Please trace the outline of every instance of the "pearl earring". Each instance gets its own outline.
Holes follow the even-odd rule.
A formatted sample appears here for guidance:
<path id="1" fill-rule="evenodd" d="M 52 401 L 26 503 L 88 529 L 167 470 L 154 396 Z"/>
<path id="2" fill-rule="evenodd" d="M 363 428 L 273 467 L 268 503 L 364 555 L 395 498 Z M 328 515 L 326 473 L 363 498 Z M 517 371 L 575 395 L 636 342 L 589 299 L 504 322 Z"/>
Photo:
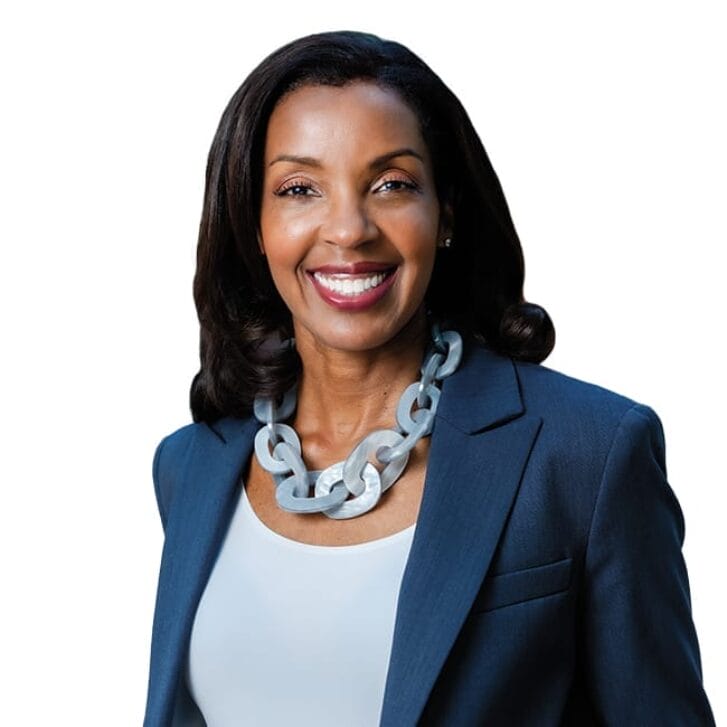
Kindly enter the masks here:
<path id="1" fill-rule="evenodd" d="M 452 244 L 453 241 L 451 236 L 447 236 L 449 237 L 444 238 L 440 244 L 440 247 L 446 248 L 450 248 Z"/>

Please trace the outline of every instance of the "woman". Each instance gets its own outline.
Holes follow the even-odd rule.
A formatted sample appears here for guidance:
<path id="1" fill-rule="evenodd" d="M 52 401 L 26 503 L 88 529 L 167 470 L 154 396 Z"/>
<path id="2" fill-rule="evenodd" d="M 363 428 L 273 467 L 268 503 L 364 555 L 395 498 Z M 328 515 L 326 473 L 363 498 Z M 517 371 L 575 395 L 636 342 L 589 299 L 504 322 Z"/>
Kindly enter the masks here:
<path id="1" fill-rule="evenodd" d="M 662 422 L 649 406 L 541 366 L 554 344 L 554 328 L 543 307 L 524 302 L 522 251 L 495 173 L 462 105 L 427 66 L 403 46 L 365 34 L 341 31 L 302 38 L 272 53 L 245 81 L 225 110 L 210 152 L 194 291 L 201 327 L 201 367 L 190 390 L 194 422 L 162 440 L 154 457 L 154 480 L 165 536 L 153 631 L 146 725 L 585 725 L 713 725 L 703 683 L 681 547 L 685 530 L 680 508 L 666 479 Z"/>

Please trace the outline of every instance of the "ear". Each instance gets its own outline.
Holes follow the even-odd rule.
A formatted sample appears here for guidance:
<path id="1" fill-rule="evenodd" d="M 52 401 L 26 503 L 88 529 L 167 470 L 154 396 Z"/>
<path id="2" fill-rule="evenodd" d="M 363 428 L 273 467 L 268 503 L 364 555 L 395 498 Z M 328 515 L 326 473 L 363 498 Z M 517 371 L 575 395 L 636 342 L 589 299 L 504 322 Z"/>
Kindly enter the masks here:
<path id="1" fill-rule="evenodd" d="M 264 256 L 265 254 L 264 246 L 263 244 L 262 237 L 259 230 L 257 232 L 257 240 L 260 253 Z"/>

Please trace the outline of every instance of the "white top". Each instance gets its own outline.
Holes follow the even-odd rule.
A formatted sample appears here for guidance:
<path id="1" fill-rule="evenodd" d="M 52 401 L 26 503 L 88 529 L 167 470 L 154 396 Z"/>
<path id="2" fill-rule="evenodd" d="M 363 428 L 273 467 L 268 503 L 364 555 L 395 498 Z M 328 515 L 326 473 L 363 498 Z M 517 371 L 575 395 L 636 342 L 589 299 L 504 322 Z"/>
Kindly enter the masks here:
<path id="1" fill-rule="evenodd" d="M 199 604 L 192 629 L 186 678 L 190 691 L 209 727 L 238 727 L 242 725 L 314 727 L 370 727 L 379 723 L 392 640 L 399 590 L 416 525 L 387 537 L 356 545 L 326 546 L 300 543 L 272 531 L 256 516 L 243 488 L 220 551 Z"/>

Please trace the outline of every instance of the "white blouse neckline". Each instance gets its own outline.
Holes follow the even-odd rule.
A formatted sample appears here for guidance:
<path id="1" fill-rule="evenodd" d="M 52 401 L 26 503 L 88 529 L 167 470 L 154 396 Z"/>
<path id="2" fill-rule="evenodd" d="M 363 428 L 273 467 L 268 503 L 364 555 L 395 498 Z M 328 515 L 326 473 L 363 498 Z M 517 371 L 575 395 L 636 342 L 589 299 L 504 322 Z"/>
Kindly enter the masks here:
<path id="1" fill-rule="evenodd" d="M 289 548 L 301 551 L 328 553 L 334 554 L 369 551 L 393 545 L 411 536 L 416 528 L 416 523 L 404 529 L 390 535 L 361 543 L 348 545 L 321 545 L 305 543 L 284 536 L 269 528 L 256 514 L 248 498 L 246 490 L 243 482 L 242 487 L 242 505 L 260 532 L 269 539 Z"/>

